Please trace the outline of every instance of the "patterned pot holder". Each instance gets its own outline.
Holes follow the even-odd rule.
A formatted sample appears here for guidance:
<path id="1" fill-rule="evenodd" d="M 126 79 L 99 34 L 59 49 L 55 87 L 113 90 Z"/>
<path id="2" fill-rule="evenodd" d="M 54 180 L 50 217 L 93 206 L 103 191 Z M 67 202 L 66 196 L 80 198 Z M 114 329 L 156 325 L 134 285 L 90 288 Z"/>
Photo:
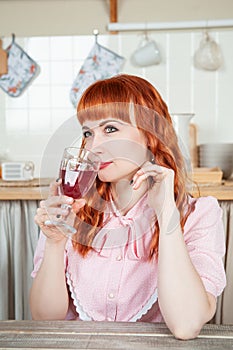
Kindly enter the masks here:
<path id="1" fill-rule="evenodd" d="M 39 65 L 15 42 L 15 36 L 13 33 L 12 38 L 12 42 L 6 50 L 8 57 L 8 73 L 0 76 L 0 86 L 9 96 L 13 97 L 17 97 L 21 95 L 25 89 L 38 75 L 40 71 Z"/>
<path id="2" fill-rule="evenodd" d="M 119 73 L 120 68 L 123 63 L 125 59 L 107 48 L 103 47 L 96 41 L 93 47 L 89 53 L 82 66 L 76 78 L 73 83 L 70 93 L 70 99 L 75 109 L 82 94 L 86 89 L 89 86 L 96 81 L 107 78 Z"/>

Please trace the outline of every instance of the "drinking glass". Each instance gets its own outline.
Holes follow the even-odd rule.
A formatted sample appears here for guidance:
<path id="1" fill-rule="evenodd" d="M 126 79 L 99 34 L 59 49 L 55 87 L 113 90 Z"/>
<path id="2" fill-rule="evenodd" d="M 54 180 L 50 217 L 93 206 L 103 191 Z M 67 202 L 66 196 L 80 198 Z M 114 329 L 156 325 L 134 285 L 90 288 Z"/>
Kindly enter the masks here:
<path id="1" fill-rule="evenodd" d="M 60 167 L 59 175 L 62 180 L 59 190 L 61 194 L 77 199 L 84 197 L 92 186 L 96 178 L 100 165 L 101 161 L 98 155 L 88 150 L 83 148 L 73 147 L 69 147 L 64 150 L 61 162 Z M 64 232 L 70 235 L 76 233 L 76 229 L 72 226 L 67 223 L 65 219 L 60 220 L 47 220 L 44 225 L 53 225 L 61 227 Z M 71 206 L 63 203 L 62 207 L 70 210 Z"/>

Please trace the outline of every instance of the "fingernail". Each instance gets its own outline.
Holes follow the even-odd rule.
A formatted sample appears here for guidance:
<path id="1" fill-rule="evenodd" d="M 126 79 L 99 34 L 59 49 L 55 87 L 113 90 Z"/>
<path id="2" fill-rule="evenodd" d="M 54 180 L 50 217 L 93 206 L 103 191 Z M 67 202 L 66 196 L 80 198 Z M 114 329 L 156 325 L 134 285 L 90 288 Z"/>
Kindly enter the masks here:
<path id="1" fill-rule="evenodd" d="M 56 182 L 59 182 L 60 178 L 58 178 L 57 177 Z"/>
<path id="2" fill-rule="evenodd" d="M 134 184 L 133 183 L 133 178 L 130 182 L 130 185 Z"/>
<path id="3" fill-rule="evenodd" d="M 62 216 L 59 214 L 57 214 L 56 217 L 59 218 Z"/>
<path id="4" fill-rule="evenodd" d="M 74 199 L 70 197 L 66 199 L 66 202 L 69 203 L 73 203 Z"/>

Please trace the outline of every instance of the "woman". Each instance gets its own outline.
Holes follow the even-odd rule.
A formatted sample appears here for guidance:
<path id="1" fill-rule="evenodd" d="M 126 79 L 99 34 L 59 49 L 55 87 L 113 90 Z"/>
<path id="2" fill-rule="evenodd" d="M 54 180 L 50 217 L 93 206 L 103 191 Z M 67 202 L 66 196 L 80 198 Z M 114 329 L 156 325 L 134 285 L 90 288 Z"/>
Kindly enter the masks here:
<path id="1" fill-rule="evenodd" d="M 98 154 L 101 159 L 101 166 L 95 183 L 85 199 L 74 200 L 65 196 L 58 196 L 59 180 L 51 185 L 49 198 L 40 203 L 35 220 L 42 230 L 35 256 L 35 267 L 32 274 L 34 278 L 30 300 L 33 319 L 75 319 L 80 320 L 165 322 L 176 338 L 187 339 L 196 337 L 204 324 L 212 318 L 215 312 L 217 296 L 221 294 L 225 286 L 225 276 L 222 260 L 224 253 L 224 238 L 220 207 L 215 199 L 211 197 L 195 199 L 188 195 L 183 159 L 166 105 L 157 91 L 151 84 L 142 78 L 123 74 L 95 83 L 85 91 L 78 105 L 78 117 L 83 129 L 83 146 Z M 68 239 L 56 226 L 45 226 L 45 220 L 62 216 L 75 215 L 74 224 L 77 231 L 73 240 Z M 72 214 L 60 207 L 65 203 L 72 204 Z"/>

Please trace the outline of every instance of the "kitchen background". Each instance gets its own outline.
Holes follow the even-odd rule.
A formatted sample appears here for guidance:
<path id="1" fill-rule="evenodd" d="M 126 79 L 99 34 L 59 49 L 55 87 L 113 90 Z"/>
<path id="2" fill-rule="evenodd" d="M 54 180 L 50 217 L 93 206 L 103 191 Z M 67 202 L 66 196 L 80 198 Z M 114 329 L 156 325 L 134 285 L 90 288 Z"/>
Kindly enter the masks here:
<path id="1" fill-rule="evenodd" d="M 193 58 L 203 36 L 204 30 L 149 31 L 148 36 L 156 42 L 161 54 L 161 63 L 145 68 L 135 67 L 131 62 L 131 56 L 143 38 L 144 32 L 120 32 L 116 35 L 109 34 L 105 29 L 109 21 L 108 6 L 110 2 L 97 0 L 89 1 L 52 1 L 39 1 L 35 0 L 0 1 L 0 34 L 3 38 L 4 49 L 11 43 L 11 33 L 16 33 L 15 41 L 40 65 L 40 74 L 25 90 L 20 97 L 10 97 L 0 89 L 0 157 L 12 160 L 32 160 L 35 164 L 35 176 L 39 176 L 41 157 L 51 137 L 62 124 L 75 114 L 75 109 L 70 100 L 70 91 L 74 80 L 95 42 L 95 38 L 92 33 L 94 28 L 99 29 L 98 42 L 107 48 L 124 57 L 125 61 L 120 71 L 144 77 L 156 86 L 167 103 L 171 113 L 194 113 L 193 122 L 198 126 L 198 143 L 215 142 L 233 142 L 232 102 L 233 98 L 233 28 L 217 29 L 208 29 L 209 34 L 220 46 L 224 61 L 217 71 L 208 71 L 195 68 Z M 172 2 L 144 1 L 119 0 L 118 7 L 118 22 L 125 22 L 151 22 L 197 20 L 205 20 L 208 27 L 208 19 L 229 18 L 233 11 L 233 1 L 193 1 L 181 0 Z"/>
<path id="2" fill-rule="evenodd" d="M 0 162 L 4 157 L 14 161 L 23 161 L 32 160 L 35 164 L 35 177 L 39 177 L 44 153 L 51 144 L 55 152 L 45 165 L 42 169 L 47 171 L 49 163 L 58 165 L 66 133 L 68 129 L 80 139 L 80 129 L 75 119 L 75 110 L 70 99 L 70 91 L 79 71 L 95 43 L 94 28 L 99 29 L 98 42 L 108 49 L 126 59 L 120 72 L 139 75 L 147 79 L 156 86 L 167 103 L 171 113 L 195 113 L 193 121 L 198 127 L 198 143 L 215 142 L 233 143 L 232 105 L 233 97 L 233 28 L 209 28 L 208 24 L 212 20 L 220 20 L 233 19 L 233 0 L 118 0 L 118 22 L 127 23 L 135 22 L 144 23 L 146 29 L 147 23 L 194 21 L 203 21 L 208 29 L 209 35 L 220 45 L 223 61 L 219 69 L 215 71 L 197 69 L 194 65 L 193 59 L 203 37 L 204 29 L 147 31 L 148 36 L 156 42 L 161 54 L 160 64 L 142 68 L 134 66 L 131 61 L 131 55 L 138 47 L 145 33 L 140 31 L 110 34 L 106 27 L 110 20 L 110 6 L 115 0 L 0 0 L 0 36 L 5 50 L 11 42 L 13 32 L 15 36 L 15 41 L 40 67 L 40 73 L 19 97 L 10 97 L 0 88 Z M 19 182 L 13 187 L 0 179 L 0 234 L 1 238 L 0 251 L 0 319 L 30 319 L 29 301 L 29 292 L 32 280 L 30 276 L 33 268 L 33 257 L 38 238 L 39 229 L 33 220 L 41 196 L 47 197 L 48 186 L 38 186 L 37 178 L 33 180 L 34 187 L 27 187 L 27 182 Z M 233 272 L 233 220 L 233 200 L 232 181 L 214 183 L 209 187 L 209 176 L 207 186 L 199 186 L 202 194 L 216 196 L 223 211 L 224 229 L 227 247 L 224 262 L 229 283 L 218 301 L 217 311 L 213 321 L 216 323 L 233 324 Z M 48 175 L 56 178 L 57 173 L 51 171 Z"/>

